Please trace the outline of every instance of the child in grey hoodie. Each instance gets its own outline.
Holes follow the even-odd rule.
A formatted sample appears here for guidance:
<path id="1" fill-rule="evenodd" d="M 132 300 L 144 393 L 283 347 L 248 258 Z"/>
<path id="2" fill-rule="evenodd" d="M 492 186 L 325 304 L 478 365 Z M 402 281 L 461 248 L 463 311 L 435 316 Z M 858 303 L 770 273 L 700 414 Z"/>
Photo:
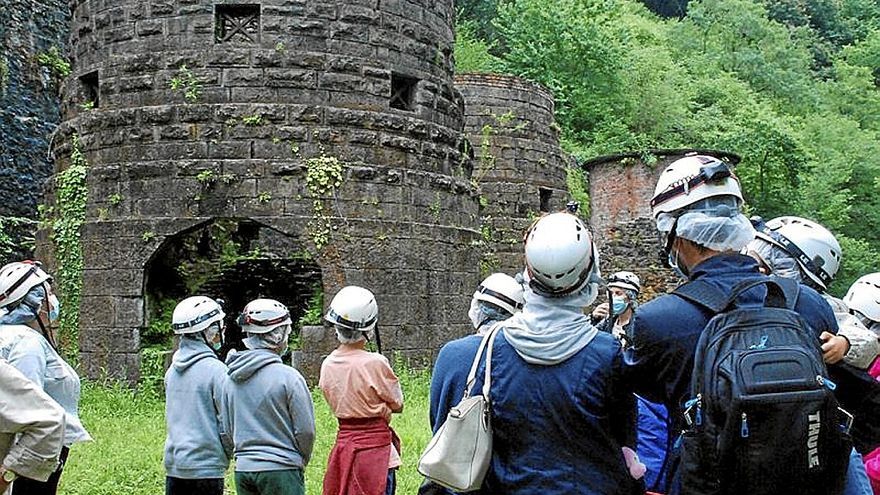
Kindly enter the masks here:
<path id="1" fill-rule="evenodd" d="M 311 456 L 315 435 L 313 403 L 305 381 L 298 371 L 282 363 L 280 356 L 286 349 L 291 328 L 291 320 L 287 308 L 279 302 L 268 299 L 258 299 L 248 303 L 238 321 L 247 336 L 244 340 L 247 350 L 231 355 L 227 360 L 229 372 L 225 395 L 235 446 L 236 472 L 236 491 L 238 495 L 305 495 L 305 486 L 303 471 Z"/>
<path id="2" fill-rule="evenodd" d="M 224 490 L 224 477 L 232 452 L 231 437 L 224 428 L 227 422 L 223 420 L 223 391 L 226 380 L 227 368 L 214 352 L 220 347 L 225 315 L 217 302 L 205 296 L 196 296 L 180 301 L 173 314 L 173 331 L 180 336 L 180 345 L 165 376 L 167 433 L 165 447 L 166 495 L 186 495 L 194 493 L 209 495 L 222 495 Z"/>

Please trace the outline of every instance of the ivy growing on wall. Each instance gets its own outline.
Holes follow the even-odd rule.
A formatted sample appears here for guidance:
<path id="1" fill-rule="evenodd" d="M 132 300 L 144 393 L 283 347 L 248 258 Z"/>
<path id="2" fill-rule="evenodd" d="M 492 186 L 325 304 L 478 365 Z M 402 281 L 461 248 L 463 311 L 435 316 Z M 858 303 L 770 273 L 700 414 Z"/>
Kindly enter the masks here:
<path id="1" fill-rule="evenodd" d="M 335 195 L 336 190 L 341 186 L 343 179 L 343 163 L 336 157 L 327 155 L 322 151 L 320 156 L 310 158 L 305 161 L 307 170 L 306 177 L 307 189 L 313 197 L 313 215 L 308 226 L 309 234 L 317 250 L 321 249 L 329 243 L 332 226 L 331 219 L 327 212 L 325 200 L 328 196 Z"/>
<path id="2" fill-rule="evenodd" d="M 81 228 L 85 221 L 87 197 L 87 187 L 86 183 L 88 164 L 82 151 L 79 136 L 74 134 L 72 138 L 72 148 L 69 167 L 57 175 L 55 180 L 56 192 L 56 201 L 55 216 L 51 223 L 51 238 L 54 248 L 57 264 L 54 276 L 64 311 L 60 312 L 59 333 L 61 341 L 68 358 L 76 362 L 78 357 L 79 310 L 82 286 L 83 266 L 83 253 L 81 241 Z"/>
<path id="3" fill-rule="evenodd" d="M 584 171 L 580 168 L 576 166 L 571 166 L 566 169 L 566 182 L 571 199 L 579 203 L 579 214 L 585 218 L 589 218 L 590 214 L 590 203 L 589 190 L 586 176 Z"/>

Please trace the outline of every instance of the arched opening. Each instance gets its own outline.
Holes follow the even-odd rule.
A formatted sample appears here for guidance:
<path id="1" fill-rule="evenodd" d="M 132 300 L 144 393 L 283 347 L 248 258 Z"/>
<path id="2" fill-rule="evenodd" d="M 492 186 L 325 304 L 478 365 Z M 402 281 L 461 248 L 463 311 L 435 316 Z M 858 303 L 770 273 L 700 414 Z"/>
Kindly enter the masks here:
<path id="1" fill-rule="evenodd" d="M 146 323 L 140 335 L 144 366 L 158 368 L 172 347 L 171 319 L 174 307 L 181 299 L 194 295 L 202 295 L 223 300 L 227 323 L 223 356 L 232 348 L 241 349 L 242 333 L 235 320 L 248 301 L 264 297 L 278 300 L 289 308 L 294 325 L 291 348 L 296 350 L 301 325 L 319 324 L 323 309 L 322 271 L 306 248 L 294 237 L 252 220 L 223 218 L 209 221 L 170 237 L 159 247 L 145 267 Z M 141 374 L 156 374 L 159 369 L 146 369 Z"/>

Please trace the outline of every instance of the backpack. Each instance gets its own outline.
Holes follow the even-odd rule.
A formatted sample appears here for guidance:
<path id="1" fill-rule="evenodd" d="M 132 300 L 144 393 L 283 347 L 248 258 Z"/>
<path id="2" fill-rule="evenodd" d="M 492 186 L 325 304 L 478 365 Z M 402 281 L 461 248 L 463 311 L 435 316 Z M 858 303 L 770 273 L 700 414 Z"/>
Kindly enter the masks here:
<path id="1" fill-rule="evenodd" d="M 765 494 L 832 495 L 842 492 L 852 445 L 847 433 L 853 417 L 838 407 L 815 333 L 794 309 L 799 289 L 797 282 L 774 277 L 743 281 L 726 294 L 705 281 L 693 281 L 675 289 L 674 294 L 711 310 L 715 315 L 708 323 L 699 338 L 692 377 L 692 397 L 685 405 L 685 420 L 689 427 L 682 432 L 680 468 L 682 493 L 699 495 L 708 494 Z M 767 297 L 762 307 L 737 307 L 735 301 L 740 294 L 759 285 L 767 285 Z"/>

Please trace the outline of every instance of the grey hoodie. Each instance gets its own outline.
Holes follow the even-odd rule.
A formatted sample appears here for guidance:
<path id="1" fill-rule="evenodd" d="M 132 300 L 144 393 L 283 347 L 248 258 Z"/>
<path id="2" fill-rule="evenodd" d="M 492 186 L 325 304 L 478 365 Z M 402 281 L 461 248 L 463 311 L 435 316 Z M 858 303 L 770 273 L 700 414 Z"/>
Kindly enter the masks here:
<path id="1" fill-rule="evenodd" d="M 280 357 L 274 352 L 264 349 L 254 349 L 236 353 L 228 357 L 229 375 L 225 393 L 225 398 L 231 422 L 235 447 L 236 471 L 245 472 L 257 472 L 306 467 L 312 452 L 315 436 L 315 423 L 312 399 L 304 379 L 297 370 L 283 364 Z"/>
<path id="2" fill-rule="evenodd" d="M 172 365 L 165 374 L 167 433 L 164 458 L 166 472 L 169 477 L 188 479 L 223 478 L 232 454 L 232 440 L 225 427 L 223 401 L 227 368 L 204 342 L 190 338 L 181 338 L 179 350 L 174 353 Z"/>

